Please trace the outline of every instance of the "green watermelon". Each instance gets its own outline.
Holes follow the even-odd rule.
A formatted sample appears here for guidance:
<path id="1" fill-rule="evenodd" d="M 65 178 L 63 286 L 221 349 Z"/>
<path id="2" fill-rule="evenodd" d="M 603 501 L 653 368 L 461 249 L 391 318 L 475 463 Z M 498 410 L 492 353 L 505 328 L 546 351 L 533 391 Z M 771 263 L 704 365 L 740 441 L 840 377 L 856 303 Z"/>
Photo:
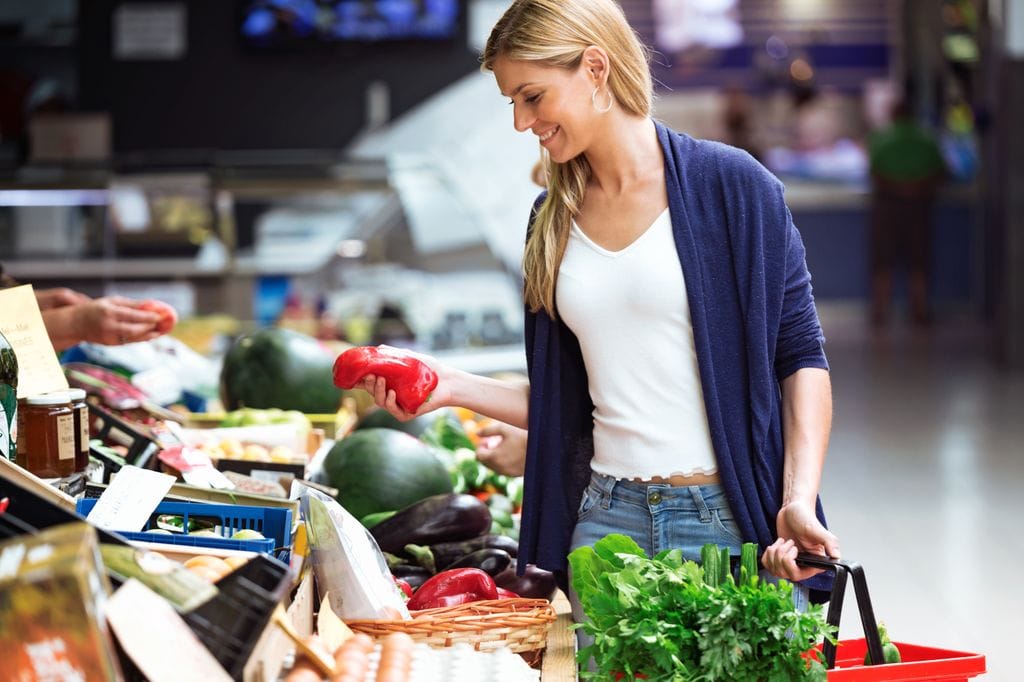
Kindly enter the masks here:
<path id="1" fill-rule="evenodd" d="M 244 407 L 296 410 L 306 413 L 335 413 L 345 392 L 333 385 L 333 372 L 334 354 L 326 349 L 314 338 L 291 330 L 279 328 L 266 328 L 238 338 L 225 356 L 220 378 L 220 394 L 225 410 L 229 411 Z"/>
<path id="2" fill-rule="evenodd" d="M 336 443 L 327 454 L 323 462 L 322 481 L 338 490 L 337 501 L 358 519 L 373 513 L 401 509 L 432 495 L 452 493 L 452 484 L 448 472 L 429 446 L 410 435 L 400 431 L 384 428 L 370 428 L 356 431 Z"/>

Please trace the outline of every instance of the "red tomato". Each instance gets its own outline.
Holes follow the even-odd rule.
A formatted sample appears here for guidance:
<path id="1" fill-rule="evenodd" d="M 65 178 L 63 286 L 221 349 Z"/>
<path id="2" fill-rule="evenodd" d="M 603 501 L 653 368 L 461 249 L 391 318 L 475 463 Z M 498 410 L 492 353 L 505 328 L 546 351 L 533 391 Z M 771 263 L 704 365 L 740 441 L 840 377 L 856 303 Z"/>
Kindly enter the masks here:
<path id="1" fill-rule="evenodd" d="M 156 325 L 156 331 L 161 334 L 166 334 L 172 330 L 177 321 L 177 313 L 173 307 L 161 301 L 153 299 L 147 299 L 142 302 L 139 307 L 142 310 L 154 312 L 160 315 L 160 318 Z"/>

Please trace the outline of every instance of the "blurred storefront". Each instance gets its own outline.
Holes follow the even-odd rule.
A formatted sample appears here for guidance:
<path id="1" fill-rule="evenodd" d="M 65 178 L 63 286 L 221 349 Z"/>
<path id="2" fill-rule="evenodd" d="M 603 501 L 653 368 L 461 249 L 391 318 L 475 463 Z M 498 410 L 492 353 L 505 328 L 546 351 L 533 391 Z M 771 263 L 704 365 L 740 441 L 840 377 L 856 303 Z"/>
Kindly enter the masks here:
<path id="1" fill-rule="evenodd" d="M 63 277 L 94 293 L 135 283 L 185 282 L 200 313 L 223 311 L 265 322 L 283 309 L 290 291 L 312 309 L 326 304 L 322 293 L 351 287 L 356 262 L 430 273 L 476 270 L 502 274 L 515 289 L 525 206 L 537 189 L 530 181 L 531 143 L 514 133 L 486 74 L 476 73 L 481 38 L 507 1 L 473 0 L 446 14 L 444 2 L 416 35 L 398 35 L 373 26 L 338 27 L 331 35 L 302 11 L 276 16 L 266 3 L 167 2 L 157 7 L 107 0 L 84 7 L 73 0 L 52 0 L 0 11 L 0 64 L 4 79 L 0 157 L 5 173 L 0 222 L 8 271 L 27 280 Z M 868 135 L 886 122 L 893 101 L 906 97 L 919 121 L 939 136 L 949 173 L 936 204 L 931 287 L 938 317 L 965 315 L 999 324 L 998 357 L 1022 357 L 1018 235 L 1021 211 L 1016 203 L 1019 102 L 1021 3 L 1015 0 L 873 0 L 858 3 L 796 0 L 622 0 L 630 21 L 651 48 L 658 93 L 656 115 L 678 129 L 745 147 L 785 181 L 795 219 L 805 238 L 819 299 L 865 302 L 868 296 Z M 313 250 L 281 246 L 298 238 L 317 245 Z M 501 311 L 502 325 L 517 323 Z"/>

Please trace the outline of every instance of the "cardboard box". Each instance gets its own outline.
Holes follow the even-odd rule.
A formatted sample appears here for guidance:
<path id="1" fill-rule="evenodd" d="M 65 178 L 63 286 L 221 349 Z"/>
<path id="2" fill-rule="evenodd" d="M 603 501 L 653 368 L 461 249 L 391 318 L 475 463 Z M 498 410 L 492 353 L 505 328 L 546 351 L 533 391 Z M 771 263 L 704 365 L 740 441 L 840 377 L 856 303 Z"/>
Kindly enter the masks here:
<path id="1" fill-rule="evenodd" d="M 285 659 L 296 647 L 272 621 L 267 626 L 256 645 L 245 667 L 243 678 L 246 682 L 273 682 L 279 679 Z M 287 607 L 286 614 L 296 631 L 303 636 L 312 635 L 314 628 L 314 613 L 315 597 L 312 573 L 307 571 L 298 586 L 291 602 Z"/>
<path id="2" fill-rule="evenodd" d="M 99 556 L 96 530 L 83 522 L 57 526 L 35 535 L 20 536 L 0 544 L 0 650 L 4 655 L 3 673 L 5 679 L 58 681 L 71 680 L 120 680 L 121 672 L 102 611 L 102 605 L 110 594 L 110 588 Z"/>

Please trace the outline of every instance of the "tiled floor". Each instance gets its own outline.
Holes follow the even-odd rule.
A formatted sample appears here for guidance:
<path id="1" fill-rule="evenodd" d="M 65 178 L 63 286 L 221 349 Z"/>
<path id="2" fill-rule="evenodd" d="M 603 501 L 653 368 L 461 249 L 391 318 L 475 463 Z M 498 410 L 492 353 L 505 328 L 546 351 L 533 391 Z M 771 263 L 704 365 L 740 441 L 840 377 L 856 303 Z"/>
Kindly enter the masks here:
<path id="1" fill-rule="evenodd" d="M 1024 513 L 1024 374 L 1011 375 L 993 365 L 987 352 L 988 336 L 975 324 L 940 321 L 924 333 L 898 323 L 881 332 L 866 329 L 861 311 L 828 304 L 819 305 L 832 369 L 835 411 L 833 434 L 821 492 L 831 527 L 840 537 L 844 557 L 863 563 L 877 618 L 886 622 L 894 640 L 986 654 L 989 673 L 983 680 L 1024 680 L 1024 649 L 1019 642 L 1024 623 L 1024 539 L 1020 527 Z M 842 620 L 841 638 L 862 636 L 852 591 Z"/>

